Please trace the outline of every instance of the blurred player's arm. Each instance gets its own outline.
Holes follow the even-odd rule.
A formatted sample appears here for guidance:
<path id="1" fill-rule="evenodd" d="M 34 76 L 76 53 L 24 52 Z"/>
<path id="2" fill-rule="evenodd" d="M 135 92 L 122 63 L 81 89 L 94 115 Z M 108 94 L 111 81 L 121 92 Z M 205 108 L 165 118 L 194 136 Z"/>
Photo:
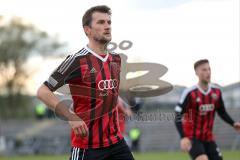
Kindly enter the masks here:
<path id="1" fill-rule="evenodd" d="M 178 132 L 180 136 L 180 138 L 183 138 L 184 136 L 183 128 L 182 124 L 182 120 L 184 112 L 184 111 L 180 104 L 178 104 L 175 108 L 175 125 Z"/>
<path id="2" fill-rule="evenodd" d="M 184 133 L 182 125 L 182 122 L 183 114 L 187 112 L 187 108 L 190 102 L 190 96 L 187 92 L 187 90 L 185 90 L 181 96 L 180 100 L 176 106 L 175 109 L 175 124 L 178 132 L 181 138 L 185 137 L 184 136 Z"/>
<path id="3" fill-rule="evenodd" d="M 124 105 L 118 105 L 118 109 L 120 110 L 126 115 L 130 117 L 134 114 L 133 113 L 131 109 L 131 106 L 129 105 L 125 102 L 123 100 L 121 97 L 118 97 L 119 104 L 120 103 Z"/>
<path id="4" fill-rule="evenodd" d="M 57 96 L 53 93 L 55 91 L 62 86 L 70 79 L 67 78 L 72 76 L 70 75 L 77 69 L 76 66 L 78 65 L 74 65 L 75 61 L 69 55 L 56 70 L 50 75 L 49 79 L 42 84 L 39 88 L 37 92 L 37 97 L 42 101 L 51 109 L 56 112 L 63 117 L 68 120 L 69 123 L 72 128 L 77 136 L 83 136 L 81 137 L 87 136 L 88 132 L 87 126 L 86 125 L 77 115 L 70 112 L 68 106 L 67 106 L 59 100 Z"/>
<path id="5" fill-rule="evenodd" d="M 183 128 L 182 123 L 183 114 L 187 112 L 187 107 L 190 101 L 190 95 L 186 93 L 187 91 L 185 90 L 181 97 L 180 101 L 179 102 L 175 108 L 175 125 L 177 130 L 179 134 L 181 139 L 180 144 L 180 148 L 184 151 L 186 152 L 190 150 L 191 146 L 191 142 L 189 138 L 187 137 L 185 137 Z"/>
<path id="6" fill-rule="evenodd" d="M 219 101 L 220 104 L 218 108 L 217 107 L 217 112 L 220 117 L 227 123 L 235 128 L 235 130 L 237 130 L 240 134 L 240 123 L 238 122 L 234 122 L 234 121 L 227 112 L 225 108 L 224 102 L 222 98 L 222 95 L 220 95 L 220 101 L 219 99 L 220 103 Z"/>
<path id="7" fill-rule="evenodd" d="M 39 88 L 37 91 L 37 97 L 47 105 L 51 110 L 56 111 L 56 108 L 60 101 L 57 96 L 52 92 L 56 91 L 59 88 L 64 85 L 64 76 L 66 76 L 59 73 L 58 72 L 59 68 L 65 63 L 63 62 L 50 76 Z M 63 112 L 61 115 L 65 117 L 66 119 L 67 115 L 64 116 L 63 114 L 65 114 L 68 112 Z M 66 58 L 65 62 L 67 60 Z"/>
<path id="8" fill-rule="evenodd" d="M 57 68 L 43 84 L 41 85 L 37 91 L 37 97 L 45 103 L 48 107 L 54 111 L 56 111 L 56 108 L 60 101 L 57 97 L 53 92 L 57 90 L 59 88 L 64 85 L 64 80 L 67 75 L 67 72 L 62 73 L 61 70 L 62 72 L 61 68 L 66 64 L 68 60 L 69 62 L 69 55 Z M 70 72 L 69 69 L 68 72 Z M 65 113 L 64 111 L 63 115 Z M 67 118 L 66 116 L 65 118 Z"/>

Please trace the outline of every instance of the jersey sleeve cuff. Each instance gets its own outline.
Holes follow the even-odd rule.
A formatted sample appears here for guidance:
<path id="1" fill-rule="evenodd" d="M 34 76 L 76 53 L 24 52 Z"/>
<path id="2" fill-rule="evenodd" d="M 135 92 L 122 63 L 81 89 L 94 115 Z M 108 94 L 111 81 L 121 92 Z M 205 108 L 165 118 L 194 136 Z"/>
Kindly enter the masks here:
<path id="1" fill-rule="evenodd" d="M 55 91 L 53 87 L 47 82 L 49 81 L 45 81 L 43 84 L 47 87 L 49 88 L 49 90 L 53 91 L 51 92 Z"/>

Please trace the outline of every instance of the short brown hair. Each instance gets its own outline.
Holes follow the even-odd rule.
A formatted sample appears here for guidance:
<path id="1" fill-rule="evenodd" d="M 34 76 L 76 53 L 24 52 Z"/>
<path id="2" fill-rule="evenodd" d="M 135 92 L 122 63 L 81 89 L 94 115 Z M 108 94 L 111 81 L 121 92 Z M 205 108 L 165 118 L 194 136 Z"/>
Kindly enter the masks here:
<path id="1" fill-rule="evenodd" d="M 82 23 L 83 27 L 86 26 L 91 26 L 92 18 L 92 14 L 95 12 L 107 13 L 107 14 L 111 15 L 111 10 L 108 6 L 104 5 L 101 5 L 92 7 L 91 8 L 87 10 L 82 18 Z"/>
<path id="2" fill-rule="evenodd" d="M 201 59 L 197 61 L 194 63 L 194 69 L 195 71 L 197 67 L 203 64 L 208 63 L 209 63 L 208 59 Z"/>

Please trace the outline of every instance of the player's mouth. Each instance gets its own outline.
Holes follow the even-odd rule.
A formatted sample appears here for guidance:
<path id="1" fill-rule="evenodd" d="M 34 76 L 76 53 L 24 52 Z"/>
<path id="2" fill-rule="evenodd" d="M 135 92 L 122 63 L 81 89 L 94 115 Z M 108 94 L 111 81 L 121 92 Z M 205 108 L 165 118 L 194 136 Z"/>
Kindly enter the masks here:
<path id="1" fill-rule="evenodd" d="M 206 81 L 210 81 L 211 77 L 209 76 L 210 77 L 206 77 Z"/>
<path id="2" fill-rule="evenodd" d="M 111 34 L 111 32 L 105 32 L 104 35 L 110 36 Z"/>

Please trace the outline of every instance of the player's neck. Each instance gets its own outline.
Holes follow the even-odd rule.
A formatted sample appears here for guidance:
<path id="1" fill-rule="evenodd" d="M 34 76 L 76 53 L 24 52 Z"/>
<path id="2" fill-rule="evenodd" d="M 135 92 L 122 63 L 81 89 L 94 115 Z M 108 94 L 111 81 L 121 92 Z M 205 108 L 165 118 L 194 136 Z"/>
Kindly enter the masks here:
<path id="1" fill-rule="evenodd" d="M 102 44 L 91 42 L 88 43 L 90 44 L 86 45 L 93 51 L 98 54 L 107 54 L 108 53 L 107 48 L 107 44 Z"/>
<path id="2" fill-rule="evenodd" d="M 198 85 L 202 90 L 207 91 L 209 88 L 209 83 L 202 82 L 198 82 Z"/>

